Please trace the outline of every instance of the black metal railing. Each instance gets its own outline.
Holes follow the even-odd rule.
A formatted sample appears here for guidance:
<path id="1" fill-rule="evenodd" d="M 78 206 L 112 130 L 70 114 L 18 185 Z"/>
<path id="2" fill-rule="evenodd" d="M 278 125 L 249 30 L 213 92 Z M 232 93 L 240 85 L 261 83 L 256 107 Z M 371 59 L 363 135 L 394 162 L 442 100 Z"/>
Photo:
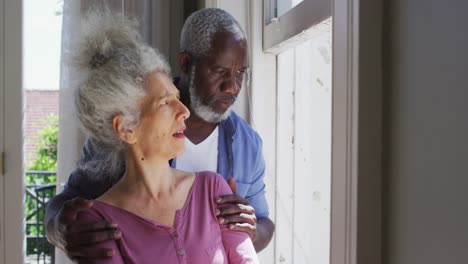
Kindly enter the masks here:
<path id="1" fill-rule="evenodd" d="M 44 219 L 46 207 L 51 198 L 55 195 L 56 189 L 56 172 L 44 171 L 27 171 L 26 173 L 27 181 L 36 183 L 31 185 L 27 185 L 25 189 L 26 196 L 25 199 L 25 213 L 26 253 L 27 259 L 26 263 L 49 263 L 54 264 L 54 247 L 47 240 L 45 233 Z"/>

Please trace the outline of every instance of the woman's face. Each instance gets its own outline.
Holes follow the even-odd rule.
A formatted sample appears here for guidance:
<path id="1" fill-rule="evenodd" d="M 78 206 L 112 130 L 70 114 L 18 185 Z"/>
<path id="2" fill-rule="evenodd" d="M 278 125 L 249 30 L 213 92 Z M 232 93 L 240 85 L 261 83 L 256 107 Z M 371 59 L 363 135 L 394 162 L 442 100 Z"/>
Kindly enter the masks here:
<path id="1" fill-rule="evenodd" d="M 179 91 L 173 84 L 171 79 L 165 74 L 160 72 L 154 71 L 147 75 L 145 82 L 145 87 L 147 94 L 141 104 L 141 114 L 139 124 L 135 131 L 137 140 L 136 143 L 139 147 L 145 159 L 151 159 L 157 157 L 164 158 L 168 160 L 177 156 L 183 153 L 185 149 L 185 136 L 183 132 L 186 128 L 184 120 L 189 117 L 190 113 L 186 107 L 179 101 Z"/>

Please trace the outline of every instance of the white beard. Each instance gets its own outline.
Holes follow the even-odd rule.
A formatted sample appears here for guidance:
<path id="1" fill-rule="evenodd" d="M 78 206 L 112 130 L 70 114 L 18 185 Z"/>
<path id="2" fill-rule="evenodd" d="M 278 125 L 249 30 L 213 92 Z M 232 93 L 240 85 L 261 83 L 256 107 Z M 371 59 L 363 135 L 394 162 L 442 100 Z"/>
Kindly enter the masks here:
<path id="1" fill-rule="evenodd" d="M 228 118 L 232 110 L 232 106 L 227 109 L 224 113 L 216 113 L 210 106 L 203 103 L 200 97 L 196 91 L 194 84 L 194 80 L 195 66 L 193 66 L 191 70 L 190 77 L 189 93 L 190 95 L 190 106 L 193 112 L 199 117 L 205 121 L 211 123 L 218 123 Z"/>

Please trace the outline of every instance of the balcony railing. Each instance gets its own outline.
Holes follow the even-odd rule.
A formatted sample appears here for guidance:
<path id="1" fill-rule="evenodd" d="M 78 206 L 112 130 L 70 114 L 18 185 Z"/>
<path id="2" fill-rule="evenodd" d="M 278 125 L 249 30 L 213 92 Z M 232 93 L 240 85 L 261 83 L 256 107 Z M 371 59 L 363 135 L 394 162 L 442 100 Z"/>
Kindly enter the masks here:
<path id="1" fill-rule="evenodd" d="M 44 218 L 47 205 L 51 198 L 55 195 L 56 185 L 56 172 L 44 171 L 26 171 L 27 182 L 33 182 L 36 184 L 27 185 L 25 189 L 26 196 L 25 199 L 25 218 L 26 248 L 26 259 L 25 263 L 30 264 L 36 264 L 54 263 L 54 248 L 47 240 L 45 233 Z"/>

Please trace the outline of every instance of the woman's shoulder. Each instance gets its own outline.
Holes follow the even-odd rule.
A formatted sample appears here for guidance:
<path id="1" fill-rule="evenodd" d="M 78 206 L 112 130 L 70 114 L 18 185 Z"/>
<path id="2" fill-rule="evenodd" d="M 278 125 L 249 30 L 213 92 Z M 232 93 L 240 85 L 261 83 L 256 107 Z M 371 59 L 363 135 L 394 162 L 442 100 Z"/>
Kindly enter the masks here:
<path id="1" fill-rule="evenodd" d="M 91 207 L 87 209 L 79 211 L 77 215 L 77 219 L 81 222 L 93 222 L 97 220 L 107 219 L 106 218 L 103 213 L 104 209 L 101 202 L 97 200 L 93 200 L 93 203 Z"/>
<path id="2" fill-rule="evenodd" d="M 175 169 L 172 170 L 174 170 L 177 183 L 177 186 L 184 188 L 190 188 L 195 184 L 196 180 L 196 173 L 183 171 Z"/>
<path id="3" fill-rule="evenodd" d="M 211 171 L 201 171 L 196 173 L 196 176 L 199 181 L 204 183 L 207 184 L 217 184 L 221 181 L 225 181 L 223 177 L 219 174 L 215 172 Z"/>
<path id="4" fill-rule="evenodd" d="M 228 194 L 233 192 L 230 189 L 228 184 L 223 176 L 215 172 L 209 171 L 200 171 L 202 172 L 197 172 L 197 180 L 201 183 L 207 187 L 211 189 L 216 193 Z"/>

